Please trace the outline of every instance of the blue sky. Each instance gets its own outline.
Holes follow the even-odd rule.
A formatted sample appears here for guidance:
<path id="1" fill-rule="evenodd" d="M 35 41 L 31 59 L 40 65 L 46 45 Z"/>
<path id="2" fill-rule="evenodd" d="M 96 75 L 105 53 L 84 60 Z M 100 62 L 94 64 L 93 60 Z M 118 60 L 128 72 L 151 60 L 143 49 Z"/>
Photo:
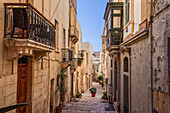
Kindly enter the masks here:
<path id="1" fill-rule="evenodd" d="M 91 43 L 93 47 L 93 51 L 100 51 L 102 48 L 101 35 L 103 34 L 104 22 L 103 18 L 105 10 L 106 5 L 108 0 L 77 0 L 77 15 L 79 22 L 81 26 L 82 34 L 82 41 L 85 42 L 89 42 Z"/>

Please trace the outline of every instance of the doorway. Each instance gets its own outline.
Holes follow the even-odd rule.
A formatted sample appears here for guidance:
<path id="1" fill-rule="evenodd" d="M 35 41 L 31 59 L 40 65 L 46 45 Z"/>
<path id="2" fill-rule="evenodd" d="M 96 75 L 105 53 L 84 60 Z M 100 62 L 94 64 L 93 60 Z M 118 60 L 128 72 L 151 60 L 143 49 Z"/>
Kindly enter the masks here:
<path id="1" fill-rule="evenodd" d="M 18 105 L 20 103 L 29 103 L 31 104 L 32 87 L 32 63 L 31 58 L 25 56 L 23 57 L 18 59 L 18 78 L 17 82 L 18 80 L 17 85 L 17 101 Z M 16 110 L 17 113 L 32 113 L 32 106 L 30 105 L 31 106 L 26 106 L 18 108 Z"/>
<path id="2" fill-rule="evenodd" d="M 114 73 L 114 101 L 117 101 L 116 96 L 117 98 L 117 62 L 115 60 Z"/>
<path id="3" fill-rule="evenodd" d="M 54 79 L 51 80 L 50 94 L 50 113 L 53 113 L 54 101 Z"/>
<path id="4" fill-rule="evenodd" d="M 129 100 L 128 96 L 129 98 L 129 94 L 128 91 L 129 93 L 128 80 L 128 76 L 126 75 L 124 75 L 124 113 L 129 113 Z"/>
<path id="5" fill-rule="evenodd" d="M 74 83 L 73 85 L 74 81 L 74 73 L 72 73 L 71 76 L 71 97 L 73 97 L 73 93 Z"/>

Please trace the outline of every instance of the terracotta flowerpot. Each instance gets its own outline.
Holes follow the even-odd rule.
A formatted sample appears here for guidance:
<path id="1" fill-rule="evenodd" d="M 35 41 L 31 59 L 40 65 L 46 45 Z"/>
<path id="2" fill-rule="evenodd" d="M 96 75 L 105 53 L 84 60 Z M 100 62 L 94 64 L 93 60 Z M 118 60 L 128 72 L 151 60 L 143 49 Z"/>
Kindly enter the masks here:
<path id="1" fill-rule="evenodd" d="M 97 81 L 97 83 L 100 83 L 100 81 Z"/>
<path id="2" fill-rule="evenodd" d="M 96 93 L 91 93 L 92 97 L 95 97 Z"/>
<path id="3" fill-rule="evenodd" d="M 105 98 L 105 100 L 108 100 L 108 98 Z"/>
<path id="4" fill-rule="evenodd" d="M 64 108 L 58 106 L 58 107 L 55 108 L 55 113 L 62 113 L 62 109 Z"/>

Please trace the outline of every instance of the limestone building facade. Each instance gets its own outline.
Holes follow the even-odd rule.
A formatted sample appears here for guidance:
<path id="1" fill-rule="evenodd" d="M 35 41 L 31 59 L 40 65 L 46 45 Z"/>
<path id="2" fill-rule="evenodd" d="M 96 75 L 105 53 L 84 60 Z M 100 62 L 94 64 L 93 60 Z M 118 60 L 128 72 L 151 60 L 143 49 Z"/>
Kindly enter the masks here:
<path id="1" fill-rule="evenodd" d="M 85 50 L 86 54 L 86 66 L 85 73 L 87 76 L 86 80 L 87 84 L 87 86 L 89 89 L 92 85 L 92 74 L 93 72 L 92 67 L 93 67 L 92 63 L 93 57 L 92 56 L 93 50 L 93 46 L 88 42 L 82 42 L 81 46 L 81 50 Z"/>
<path id="2" fill-rule="evenodd" d="M 108 51 L 109 57 L 107 58 L 109 70 L 108 74 L 109 78 L 109 101 L 115 105 L 117 110 L 123 113 L 132 113 L 136 112 L 141 113 L 149 113 L 153 111 L 158 112 L 165 113 L 170 111 L 169 108 L 169 84 L 168 65 L 169 64 L 168 55 L 169 51 L 168 47 L 169 28 L 168 24 L 169 6 L 169 1 L 167 0 L 160 1 L 140 0 L 110 0 L 107 4 L 104 17 L 105 21 L 105 26 L 103 35 L 106 40 L 106 50 Z M 152 89 L 151 82 L 155 83 L 154 84 L 154 92 L 153 96 L 155 101 L 152 101 Z M 151 81 L 151 70 L 153 73 L 153 81 Z M 153 14 L 151 14 L 151 2 L 153 5 L 152 10 Z M 151 39 L 151 30 L 153 35 L 152 42 Z M 153 45 L 153 49 L 151 53 L 151 45 Z M 150 27 L 152 22 L 153 29 Z M 151 63 L 154 66 L 151 69 Z M 163 102 L 165 103 L 164 105 L 160 104 Z M 153 21 L 150 20 L 153 16 Z M 152 103 L 154 107 L 152 110 Z M 167 100 L 164 100 L 166 96 Z M 151 55 L 153 60 L 151 60 Z"/>
<path id="3" fill-rule="evenodd" d="M 27 113 L 54 113 L 54 108 L 60 104 L 60 95 L 57 89 L 59 88 L 60 82 L 59 74 L 60 74 L 62 69 L 67 69 L 65 84 L 66 89 L 64 104 L 69 103 L 72 97 L 71 92 L 72 92 L 71 85 L 71 75 L 72 71 L 71 66 L 73 63 L 73 52 L 77 59 L 79 53 L 78 53 L 81 48 L 81 28 L 76 17 L 73 13 L 77 13 L 77 0 L 4 0 L 0 2 L 0 15 L 1 13 L 0 22 L 1 22 L 0 29 L 0 96 L 0 108 L 8 106 L 26 102 L 32 104 L 22 109 L 17 109 L 18 113 L 22 112 Z M 75 24 L 71 18 L 75 18 L 77 23 Z M 80 67 L 76 69 L 76 73 L 80 71 Z M 75 43 L 75 37 L 80 40 Z M 9 113 L 13 113 L 17 111 L 14 110 Z M 75 49 L 71 48 L 76 45 Z"/>

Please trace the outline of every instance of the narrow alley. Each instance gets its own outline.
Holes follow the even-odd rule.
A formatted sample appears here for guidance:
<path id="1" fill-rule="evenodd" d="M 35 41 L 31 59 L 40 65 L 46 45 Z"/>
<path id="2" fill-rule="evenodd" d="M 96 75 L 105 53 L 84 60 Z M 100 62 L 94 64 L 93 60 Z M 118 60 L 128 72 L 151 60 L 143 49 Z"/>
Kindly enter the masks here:
<path id="1" fill-rule="evenodd" d="M 106 110 L 109 106 L 108 102 L 101 99 L 101 98 L 103 94 L 103 90 L 101 86 L 97 83 L 93 82 L 93 88 L 94 86 L 97 90 L 96 97 L 92 97 L 90 91 L 88 90 L 84 93 L 81 99 L 77 102 L 71 102 L 64 107 L 62 113 L 117 113 L 114 111 L 108 111 Z"/>

